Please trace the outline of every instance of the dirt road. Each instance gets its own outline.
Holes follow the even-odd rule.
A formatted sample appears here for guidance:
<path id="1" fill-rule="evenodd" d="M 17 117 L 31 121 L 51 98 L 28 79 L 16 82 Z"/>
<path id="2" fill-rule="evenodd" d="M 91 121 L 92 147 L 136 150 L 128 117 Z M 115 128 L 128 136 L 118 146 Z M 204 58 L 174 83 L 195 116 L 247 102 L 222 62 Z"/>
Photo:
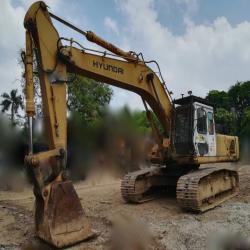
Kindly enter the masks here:
<path id="1" fill-rule="evenodd" d="M 142 228 L 147 229 L 148 234 L 152 237 L 150 242 L 147 242 L 147 249 L 166 249 L 170 250 L 199 249 L 219 249 L 213 245 L 219 245 L 221 240 L 230 241 L 230 244 L 242 242 L 247 239 L 250 240 L 250 165 L 240 166 L 240 192 L 237 196 L 218 207 L 203 214 L 195 214 L 183 212 L 178 206 L 174 197 L 165 197 L 139 205 L 125 204 L 120 195 L 120 180 L 110 180 L 94 185 L 89 182 L 80 182 L 75 185 L 76 189 L 86 213 L 89 216 L 95 230 L 99 232 L 99 236 L 96 238 L 69 248 L 70 250 L 83 249 L 110 249 L 111 239 L 112 221 L 116 218 L 126 218 L 126 220 L 137 218 Z M 37 239 L 34 234 L 33 213 L 33 205 L 34 199 L 31 188 L 26 188 L 21 192 L 0 191 L 0 250 L 9 249 L 54 249 Z M 135 235 L 146 237 L 145 231 L 139 229 L 140 233 Z M 248 244 L 245 249 L 250 249 Z M 146 242 L 146 239 L 139 239 Z"/>

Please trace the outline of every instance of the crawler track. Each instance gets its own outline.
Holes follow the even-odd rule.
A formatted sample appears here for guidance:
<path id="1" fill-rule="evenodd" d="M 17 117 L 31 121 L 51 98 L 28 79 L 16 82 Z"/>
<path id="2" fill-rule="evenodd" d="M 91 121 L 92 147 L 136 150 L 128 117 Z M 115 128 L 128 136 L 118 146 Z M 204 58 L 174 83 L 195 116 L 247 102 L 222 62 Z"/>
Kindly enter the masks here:
<path id="1" fill-rule="evenodd" d="M 188 210 L 197 211 L 203 212 L 216 206 L 228 199 L 236 195 L 238 191 L 239 183 L 239 179 L 237 171 L 226 169 L 207 168 L 194 171 L 188 174 L 184 175 L 180 177 L 177 183 L 177 187 L 176 192 L 177 196 L 177 200 L 181 207 Z"/>
<path id="2" fill-rule="evenodd" d="M 153 199 L 154 197 L 148 194 L 148 192 L 152 186 L 149 180 L 150 176 L 152 176 L 152 174 L 160 168 L 152 167 L 150 168 L 144 169 L 129 173 L 129 174 L 125 175 L 121 182 L 121 194 L 123 198 L 126 202 L 136 203 L 140 203 Z"/>

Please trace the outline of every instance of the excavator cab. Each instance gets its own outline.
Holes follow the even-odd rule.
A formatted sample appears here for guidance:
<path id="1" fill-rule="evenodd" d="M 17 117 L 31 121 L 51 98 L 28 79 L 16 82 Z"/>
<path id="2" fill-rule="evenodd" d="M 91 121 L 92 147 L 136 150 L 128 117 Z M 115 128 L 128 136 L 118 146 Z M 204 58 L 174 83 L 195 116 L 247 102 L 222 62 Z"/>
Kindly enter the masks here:
<path id="1" fill-rule="evenodd" d="M 176 106 L 175 108 L 174 123 L 173 139 L 175 150 L 178 155 L 203 156 L 213 156 L 216 154 L 215 135 L 213 112 L 213 107 L 204 99 L 200 98 L 196 96 L 191 95 L 173 101 Z"/>
<path id="2" fill-rule="evenodd" d="M 238 158 L 239 147 L 238 138 L 234 136 L 229 136 L 218 134 L 216 133 L 214 117 L 214 110 L 212 105 L 205 99 L 191 95 L 189 96 L 174 100 L 175 109 L 172 138 L 175 151 L 176 154 L 181 156 L 200 157 L 221 157 L 229 155 L 233 157 Z"/>

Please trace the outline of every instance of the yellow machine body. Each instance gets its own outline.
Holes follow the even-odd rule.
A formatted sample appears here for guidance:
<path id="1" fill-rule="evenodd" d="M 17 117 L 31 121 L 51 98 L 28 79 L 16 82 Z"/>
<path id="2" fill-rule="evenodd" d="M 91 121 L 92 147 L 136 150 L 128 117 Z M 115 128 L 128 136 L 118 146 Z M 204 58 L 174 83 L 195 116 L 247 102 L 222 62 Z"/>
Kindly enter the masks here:
<path id="1" fill-rule="evenodd" d="M 67 152 L 67 121 L 66 117 L 67 73 L 75 73 L 118 87 L 134 92 L 141 96 L 147 112 L 147 116 L 152 128 L 156 143 L 151 154 L 151 162 L 156 163 L 160 166 L 126 176 L 122 182 L 122 195 L 126 201 L 139 201 L 147 191 L 147 187 L 155 185 L 164 185 L 174 179 L 169 179 L 169 170 L 175 180 L 175 184 L 179 177 L 201 164 L 232 161 L 237 161 L 239 157 L 239 143 L 237 137 L 221 135 L 216 135 L 216 156 L 198 156 L 194 153 L 190 154 L 176 154 L 173 141 L 173 133 L 175 126 L 174 119 L 176 111 L 165 84 L 140 56 L 133 52 L 126 52 L 89 31 L 84 32 L 53 14 L 48 12 L 45 2 L 40 1 L 32 4 L 26 14 L 24 21 L 26 32 L 25 76 L 26 80 L 26 109 L 30 127 L 30 151 L 25 160 L 27 167 L 32 174 L 36 199 L 36 209 L 35 220 L 37 233 L 39 237 L 57 247 L 67 246 L 92 236 L 91 224 L 84 212 L 76 192 L 65 171 Z M 33 61 L 34 57 L 37 62 L 39 79 L 41 88 L 43 112 L 46 135 L 49 150 L 44 152 L 34 154 L 32 150 L 32 119 L 35 113 L 34 98 L 33 69 Z M 93 42 L 112 53 L 92 51 L 78 46 L 73 40 L 60 37 L 52 22 L 51 17 L 54 18 L 84 35 L 88 41 Z M 237 177 L 234 172 L 223 171 L 217 172 L 210 171 L 196 176 L 197 184 L 201 180 L 202 185 L 207 188 L 207 175 L 214 176 L 216 186 L 222 178 L 231 178 L 231 182 L 227 181 L 224 186 L 228 191 L 233 193 L 237 188 Z M 156 115 L 165 133 L 169 137 L 164 138 L 157 129 L 148 106 Z M 218 193 L 206 192 L 206 196 L 198 201 L 203 202 L 200 206 L 203 210 L 207 201 L 211 202 L 211 197 L 215 195 L 218 204 Z M 185 175 L 179 184 L 179 202 L 185 198 L 181 198 L 183 193 L 182 184 L 186 182 Z M 128 189 L 129 185 L 134 185 L 133 192 L 138 191 L 138 181 L 144 185 L 139 194 L 131 193 L 132 189 Z M 69 45 L 65 45 L 66 41 Z"/>

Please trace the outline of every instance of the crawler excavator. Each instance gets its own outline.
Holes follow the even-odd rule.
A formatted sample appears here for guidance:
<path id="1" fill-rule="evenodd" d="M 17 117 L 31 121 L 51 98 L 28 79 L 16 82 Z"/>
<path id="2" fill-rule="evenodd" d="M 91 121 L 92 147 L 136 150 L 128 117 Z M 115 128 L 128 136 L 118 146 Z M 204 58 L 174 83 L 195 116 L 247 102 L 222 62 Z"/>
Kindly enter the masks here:
<path id="1" fill-rule="evenodd" d="M 35 221 L 37 236 L 57 247 L 64 247 L 86 239 L 93 235 L 90 223 L 84 212 L 76 192 L 66 172 L 67 145 L 66 132 L 67 125 L 66 112 L 66 87 L 68 82 L 67 73 L 79 74 L 99 81 L 137 93 L 142 99 L 156 142 L 150 154 L 151 167 L 127 174 L 121 181 L 121 194 L 125 201 L 140 203 L 152 198 L 155 190 L 172 186 L 176 187 L 177 201 L 182 208 L 194 211 L 205 211 L 214 207 L 237 193 L 239 184 L 238 175 L 234 170 L 212 167 L 198 168 L 202 164 L 224 162 L 233 162 L 239 160 L 239 142 L 237 137 L 216 134 L 214 120 L 213 107 L 204 99 L 191 95 L 176 100 L 172 100 L 160 72 L 158 65 L 155 61 L 145 61 L 142 54 L 130 51 L 126 52 L 101 38 L 91 31 L 84 31 L 80 29 L 50 12 L 44 2 L 40 1 L 32 4 L 26 14 L 24 21 L 24 26 L 26 30 L 26 50 L 23 56 L 25 67 L 26 91 L 26 110 L 29 127 L 29 153 L 25 158 L 26 167 L 31 172 L 34 185 L 35 205 Z M 49 150 L 44 152 L 33 153 L 32 130 L 32 122 L 35 114 L 33 72 L 33 63 L 36 59 L 41 90 L 44 119 Z M 96 44 L 106 51 L 102 51 L 86 48 L 76 41 L 60 36 L 53 24 L 52 19 L 62 23 L 68 27 L 83 35 L 88 41 Z M 164 132 L 162 136 L 152 118 L 152 112 L 156 115 Z M 156 64 L 158 73 L 154 72 L 148 65 Z"/>

